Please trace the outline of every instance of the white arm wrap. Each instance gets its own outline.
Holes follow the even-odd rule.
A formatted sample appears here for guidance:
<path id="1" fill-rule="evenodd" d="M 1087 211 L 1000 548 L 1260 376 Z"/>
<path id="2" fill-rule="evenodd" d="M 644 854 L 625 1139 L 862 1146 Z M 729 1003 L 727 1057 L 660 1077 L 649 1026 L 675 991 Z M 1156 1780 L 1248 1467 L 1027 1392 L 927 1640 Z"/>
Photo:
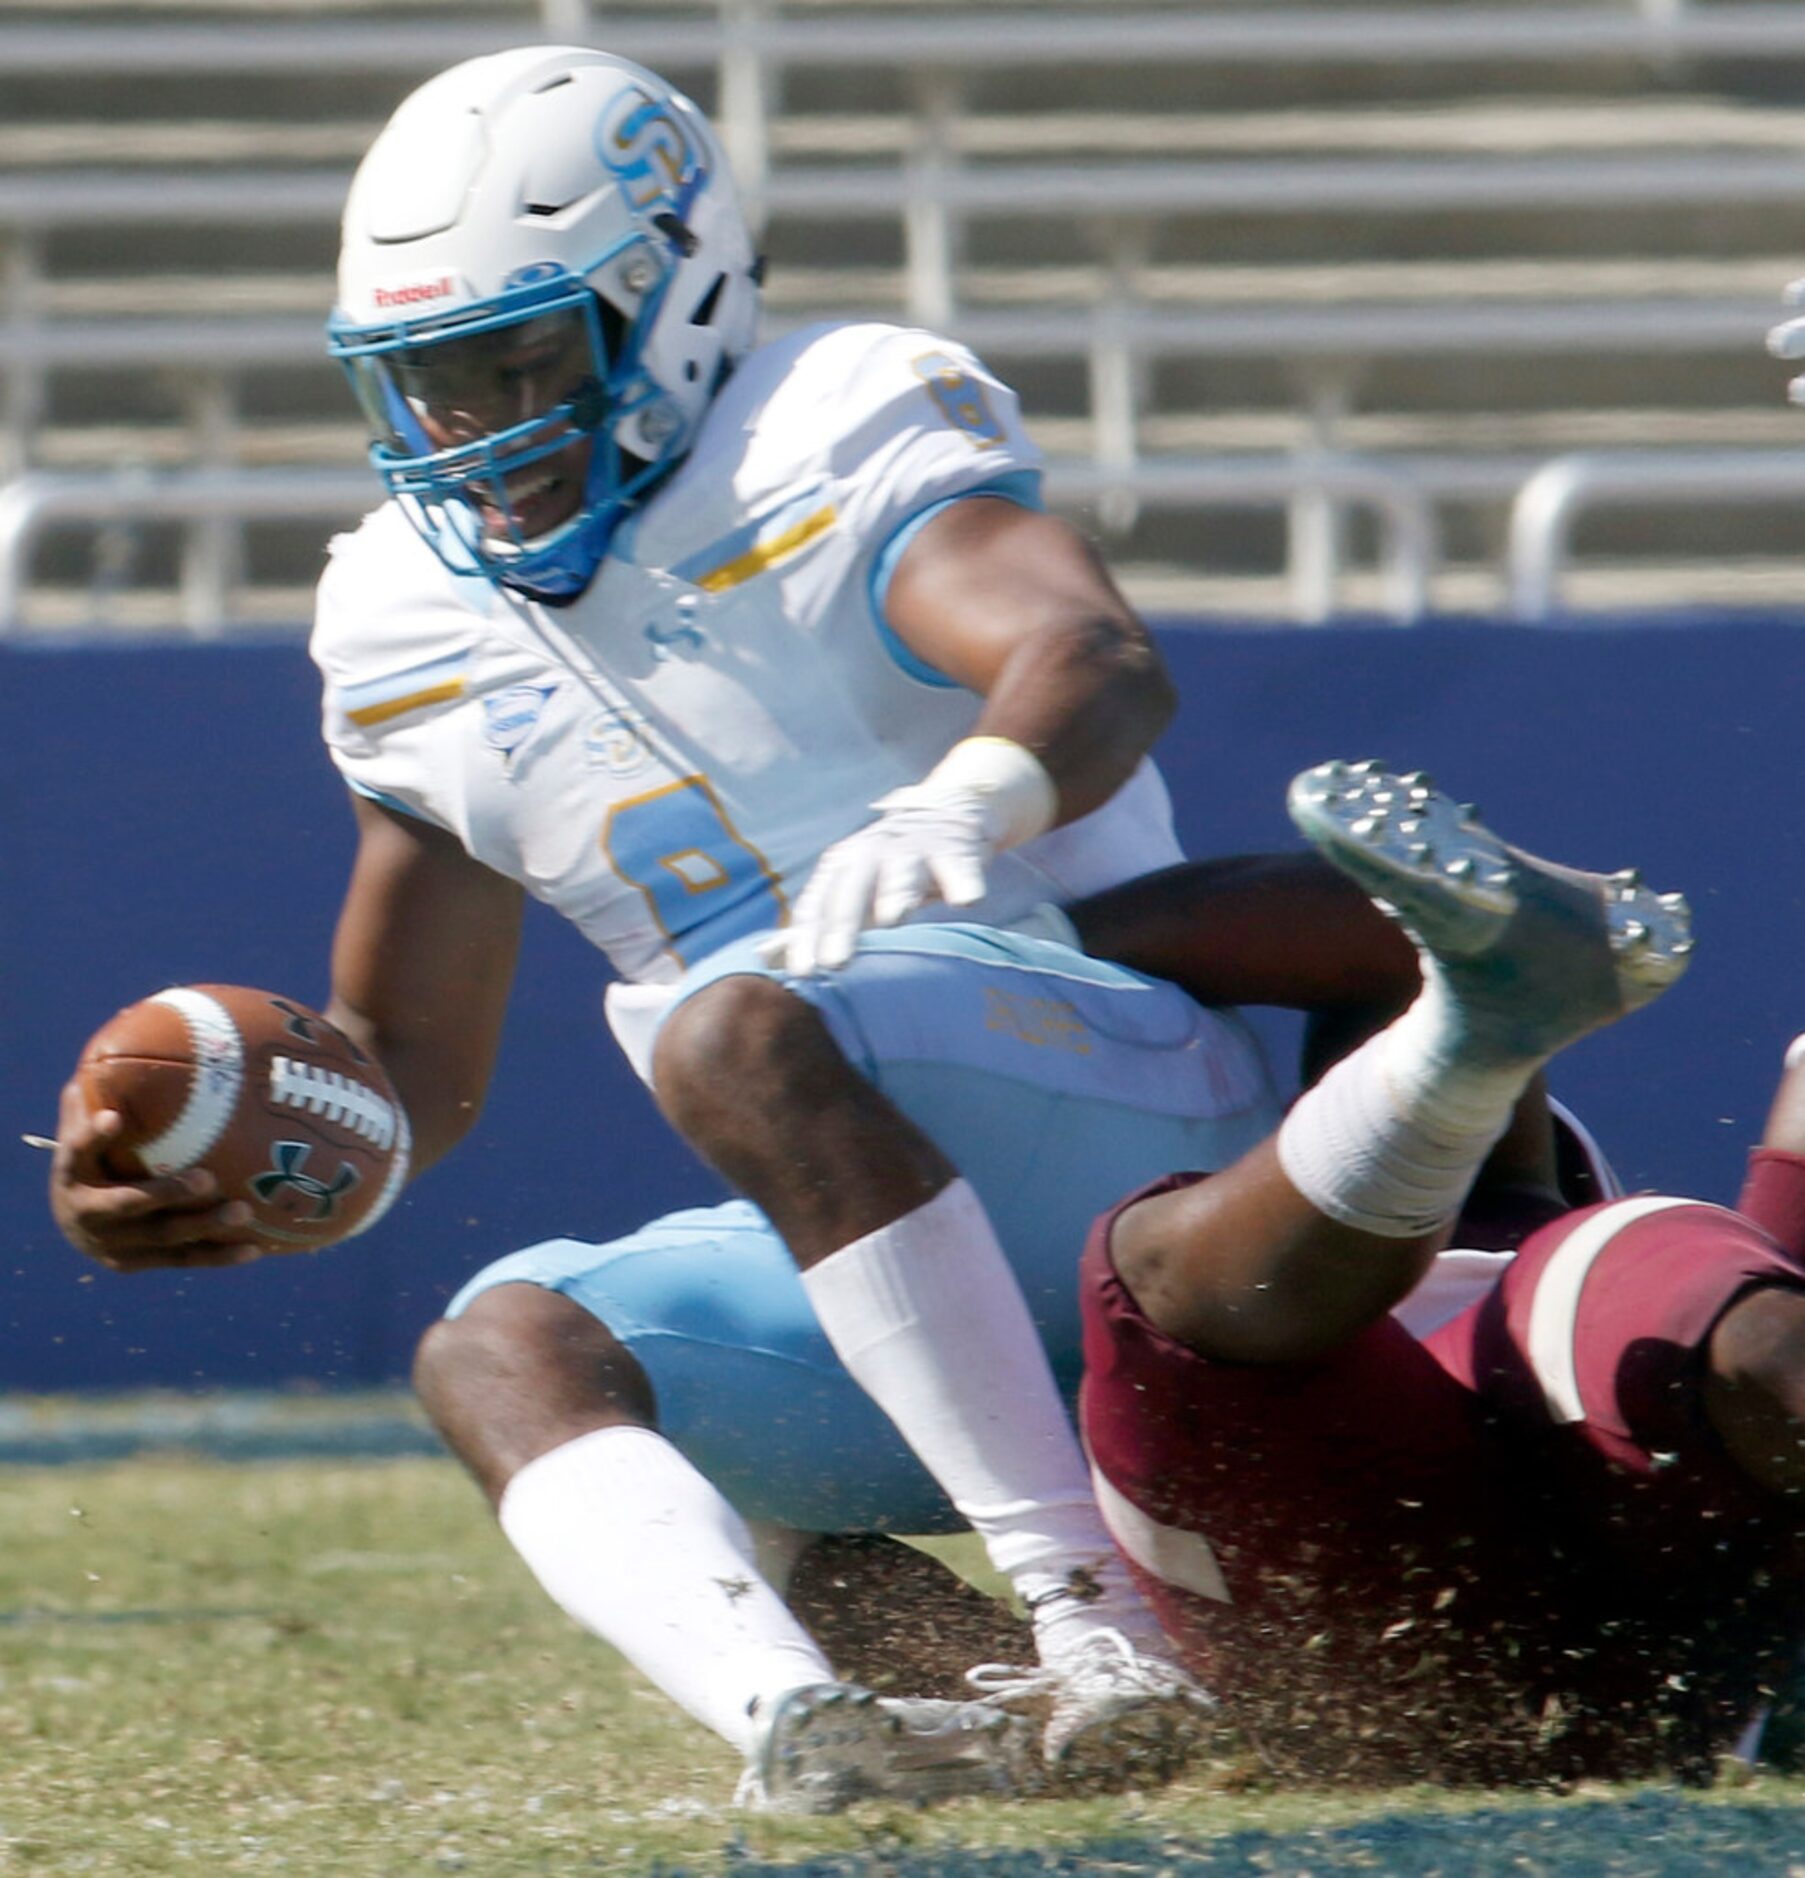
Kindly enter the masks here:
<path id="1" fill-rule="evenodd" d="M 1057 789 L 1050 774 L 1029 749 L 1007 738 L 979 734 L 956 743 L 921 783 L 924 789 L 968 792 L 982 799 L 998 851 L 1014 847 L 1050 829 L 1058 813 Z"/>

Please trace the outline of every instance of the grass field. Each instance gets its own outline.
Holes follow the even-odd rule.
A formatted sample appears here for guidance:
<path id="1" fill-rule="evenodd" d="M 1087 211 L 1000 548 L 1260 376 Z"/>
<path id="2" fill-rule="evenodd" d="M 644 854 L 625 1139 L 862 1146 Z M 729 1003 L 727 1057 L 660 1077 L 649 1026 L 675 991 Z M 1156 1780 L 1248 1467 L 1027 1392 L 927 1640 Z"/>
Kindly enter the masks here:
<path id="1" fill-rule="evenodd" d="M 7 1516 L 0 1554 L 0 1871 L 138 1873 L 282 1870 L 333 1878 L 460 1870 L 475 1874 L 795 1870 L 823 1874 L 1219 1873 L 1730 1873 L 1805 1878 L 1805 1782 L 1762 1777 L 1699 1800 L 1659 1791 L 1518 1797 L 1267 1790 L 1238 1763 L 1213 1766 L 1158 1796 L 1079 1802 L 966 1803 L 923 1816 L 874 1805 L 834 1820 L 770 1821 L 730 1811 L 734 1759 L 550 1606 L 503 1543 L 461 1473 L 440 1458 L 228 1460 L 175 1451 L 112 1461 L 0 1467 Z"/>

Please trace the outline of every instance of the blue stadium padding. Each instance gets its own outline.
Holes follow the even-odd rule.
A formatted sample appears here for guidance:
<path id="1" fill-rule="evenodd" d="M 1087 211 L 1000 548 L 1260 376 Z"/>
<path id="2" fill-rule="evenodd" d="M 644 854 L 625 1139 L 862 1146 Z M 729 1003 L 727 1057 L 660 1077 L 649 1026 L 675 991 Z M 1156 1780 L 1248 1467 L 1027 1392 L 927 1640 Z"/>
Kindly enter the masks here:
<path id="1" fill-rule="evenodd" d="M 43 1157 L 16 1143 L 19 1131 L 53 1128 L 56 1090 L 84 1037 L 113 1009 L 163 984 L 213 978 L 263 984 L 317 1001 L 351 836 L 342 794 L 316 738 L 313 672 L 295 646 L 0 651 L 0 797 L 7 818 L 0 892 L 1 1106 L 0 1389 L 372 1383 L 404 1375 L 416 1334 L 467 1273 L 501 1250 L 560 1231 L 608 1234 L 719 1191 L 712 1177 L 674 1141 L 616 1055 L 600 1019 L 601 962 L 554 918 L 534 911 L 498 1085 L 480 1129 L 457 1157 L 427 1177 L 374 1236 L 335 1251 L 231 1272 L 120 1278 L 83 1264 L 57 1239 L 42 1202 Z M 1656 887 L 1685 887 L 1697 908 L 1701 955 L 1687 982 L 1657 1009 L 1571 1053 L 1556 1085 L 1592 1122 L 1629 1181 L 1731 1198 L 1786 1041 L 1805 1025 L 1805 860 L 1793 749 L 1805 640 L 1797 622 L 1733 621 L 1549 630 L 1488 625 L 1166 631 L 1186 704 L 1160 752 L 1194 853 L 1291 844 L 1280 796 L 1293 771 L 1325 757 L 1373 755 L 1432 771 L 1517 841 L 1584 865 L 1640 864 Z"/>

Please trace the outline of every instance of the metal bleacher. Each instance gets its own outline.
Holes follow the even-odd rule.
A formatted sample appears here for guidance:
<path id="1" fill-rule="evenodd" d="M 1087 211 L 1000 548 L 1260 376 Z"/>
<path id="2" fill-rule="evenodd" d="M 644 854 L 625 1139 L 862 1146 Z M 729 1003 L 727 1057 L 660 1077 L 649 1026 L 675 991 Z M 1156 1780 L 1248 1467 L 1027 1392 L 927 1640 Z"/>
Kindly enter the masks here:
<path id="1" fill-rule="evenodd" d="M 1805 426 L 1761 344 L 1785 280 L 1805 270 L 1805 6 L 1786 0 L 1578 0 L 1559 5 L 1287 0 L 1248 10 L 1164 0 L 637 0 L 364 0 L 64 0 L 0 13 L 0 632 L 300 630 L 324 536 L 374 497 L 348 395 L 319 350 L 340 201 L 358 152 L 403 92 L 456 57 L 536 38 L 604 44 L 666 71 L 716 116 L 771 253 L 770 329 L 826 314 L 912 319 L 963 337 L 1018 386 L 1050 457 L 1050 494 L 1102 540 L 1143 606 L 1284 621 L 1363 609 L 1406 620 L 1428 610 L 1541 617 L 1562 606 L 1796 605 L 1805 594 Z"/>

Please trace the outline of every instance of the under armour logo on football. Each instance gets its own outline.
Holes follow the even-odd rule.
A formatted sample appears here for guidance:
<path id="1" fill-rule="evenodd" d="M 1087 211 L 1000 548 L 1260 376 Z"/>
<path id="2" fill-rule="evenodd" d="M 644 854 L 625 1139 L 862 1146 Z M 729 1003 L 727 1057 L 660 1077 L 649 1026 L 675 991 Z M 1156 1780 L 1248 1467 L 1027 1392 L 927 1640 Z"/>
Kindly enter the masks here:
<path id="1" fill-rule="evenodd" d="M 304 1165 L 311 1153 L 310 1143 L 281 1140 L 273 1144 L 273 1168 L 252 1178 L 250 1184 L 260 1200 L 266 1203 L 285 1188 L 292 1188 L 314 1203 L 313 1221 L 326 1220 L 336 1211 L 339 1198 L 357 1185 L 360 1177 L 355 1167 L 342 1162 L 338 1174 L 330 1184 L 304 1171 Z"/>
<path id="2" fill-rule="evenodd" d="M 300 1041 L 311 1044 L 318 1041 L 318 1027 L 311 1014 L 297 1008 L 284 999 L 272 998 L 270 1002 L 273 1007 L 286 1015 L 286 1030 Z"/>

